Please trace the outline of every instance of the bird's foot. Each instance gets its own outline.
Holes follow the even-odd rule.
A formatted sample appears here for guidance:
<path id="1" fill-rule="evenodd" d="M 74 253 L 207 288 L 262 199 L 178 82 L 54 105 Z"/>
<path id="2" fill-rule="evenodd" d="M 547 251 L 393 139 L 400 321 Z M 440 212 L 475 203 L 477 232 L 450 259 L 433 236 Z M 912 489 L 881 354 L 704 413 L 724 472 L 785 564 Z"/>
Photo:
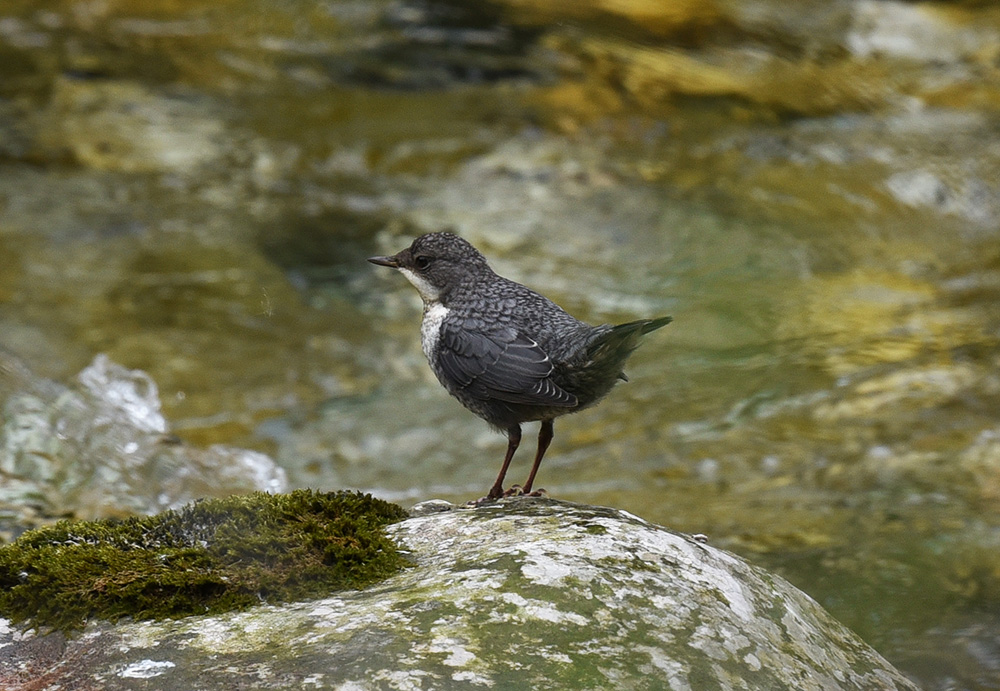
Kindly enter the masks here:
<path id="1" fill-rule="evenodd" d="M 478 499 L 468 501 L 461 506 L 469 508 L 479 507 L 495 503 L 500 499 L 509 496 L 500 487 L 494 486 L 487 495 Z"/>
<path id="2" fill-rule="evenodd" d="M 495 503 L 501 499 L 516 497 L 540 497 L 544 498 L 548 497 L 548 492 L 544 489 L 539 489 L 526 493 L 520 485 L 513 485 L 498 496 L 488 495 L 475 500 L 471 500 L 461 505 L 466 508 L 474 508 L 489 505 Z"/>
<path id="3" fill-rule="evenodd" d="M 468 508 L 474 508 L 492 504 L 502 499 L 524 495 L 519 485 L 513 485 L 511 488 L 496 495 L 492 492 L 486 496 L 466 502 L 461 506 Z"/>
<path id="4" fill-rule="evenodd" d="M 503 494 L 504 497 L 519 497 L 523 496 L 532 497 L 548 497 L 548 492 L 544 489 L 539 489 L 532 491 L 525 492 L 523 487 L 519 485 L 514 485 Z"/>

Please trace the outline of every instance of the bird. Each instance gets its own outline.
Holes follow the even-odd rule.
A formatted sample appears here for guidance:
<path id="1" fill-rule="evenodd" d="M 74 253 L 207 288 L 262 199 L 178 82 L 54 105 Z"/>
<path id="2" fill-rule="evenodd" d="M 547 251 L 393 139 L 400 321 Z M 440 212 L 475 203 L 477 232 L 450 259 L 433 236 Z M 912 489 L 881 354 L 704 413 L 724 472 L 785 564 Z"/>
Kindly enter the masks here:
<path id="1" fill-rule="evenodd" d="M 421 347 L 440 384 L 466 408 L 507 437 L 508 445 L 500 471 L 487 495 L 473 504 L 488 504 L 503 497 L 521 494 L 539 496 L 544 490 L 532 492 L 536 474 L 553 437 L 553 419 L 582 410 L 599 402 L 618 381 L 628 381 L 622 369 L 643 336 L 672 322 L 671 316 L 594 326 L 576 319 L 549 299 L 523 285 L 494 273 L 483 254 L 466 240 L 451 232 L 434 232 L 418 236 L 411 245 L 394 255 L 367 258 L 373 264 L 396 269 L 417 289 L 423 303 Z M 504 479 L 522 437 L 521 423 L 541 421 L 533 464 L 524 485 L 504 491 Z"/>

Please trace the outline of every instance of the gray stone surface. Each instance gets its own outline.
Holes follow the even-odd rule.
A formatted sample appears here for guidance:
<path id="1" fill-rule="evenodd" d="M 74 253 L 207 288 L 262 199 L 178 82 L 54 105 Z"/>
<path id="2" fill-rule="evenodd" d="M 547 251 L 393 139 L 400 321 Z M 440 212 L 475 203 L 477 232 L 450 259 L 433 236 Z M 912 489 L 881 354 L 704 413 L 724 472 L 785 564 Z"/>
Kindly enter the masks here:
<path id="1" fill-rule="evenodd" d="M 425 513 L 389 528 L 410 551 L 414 566 L 377 586 L 316 601 L 256 608 L 242 613 L 155 623 L 92 624 L 84 633 L 64 643 L 59 636 L 35 637 L 0 629 L 0 685 L 45 679 L 39 688 L 188 689 L 328 688 L 333 689 L 630 689 L 864 690 L 916 688 L 873 650 L 790 584 L 728 553 L 616 510 L 521 498 L 475 509 Z"/>

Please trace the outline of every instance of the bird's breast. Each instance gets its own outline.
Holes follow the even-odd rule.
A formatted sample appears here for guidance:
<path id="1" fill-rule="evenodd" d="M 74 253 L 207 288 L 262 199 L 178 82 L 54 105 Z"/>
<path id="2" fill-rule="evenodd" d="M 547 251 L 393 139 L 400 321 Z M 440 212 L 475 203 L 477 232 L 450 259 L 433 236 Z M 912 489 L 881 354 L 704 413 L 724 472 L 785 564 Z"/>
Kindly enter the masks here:
<path id="1" fill-rule="evenodd" d="M 433 362 L 433 356 L 436 351 L 440 335 L 441 327 L 450 310 L 438 301 L 429 304 L 425 304 L 421 329 L 421 338 L 422 350 L 429 361 Z"/>

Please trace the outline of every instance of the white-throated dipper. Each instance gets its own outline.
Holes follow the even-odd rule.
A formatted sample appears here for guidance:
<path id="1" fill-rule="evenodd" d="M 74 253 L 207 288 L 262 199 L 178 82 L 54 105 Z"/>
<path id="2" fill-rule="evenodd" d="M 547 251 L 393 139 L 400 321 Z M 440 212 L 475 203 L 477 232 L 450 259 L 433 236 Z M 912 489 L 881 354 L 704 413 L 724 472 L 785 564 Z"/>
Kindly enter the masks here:
<path id="1" fill-rule="evenodd" d="M 439 382 L 466 407 L 508 437 L 508 446 L 500 473 L 484 500 L 491 501 L 504 496 L 503 481 L 521 438 L 521 423 L 541 420 L 536 457 L 521 492 L 530 494 L 539 465 L 553 437 L 553 418 L 595 405 L 620 379 L 627 381 L 622 368 L 642 336 L 671 322 L 671 316 L 634 321 L 623 324 L 592 326 L 574 318 L 550 300 L 524 286 L 495 274 L 482 254 L 467 241 L 451 233 L 439 232 L 419 236 L 409 247 L 392 256 L 370 257 L 369 262 L 398 269 L 416 288 L 423 301 L 422 348 Z"/>

